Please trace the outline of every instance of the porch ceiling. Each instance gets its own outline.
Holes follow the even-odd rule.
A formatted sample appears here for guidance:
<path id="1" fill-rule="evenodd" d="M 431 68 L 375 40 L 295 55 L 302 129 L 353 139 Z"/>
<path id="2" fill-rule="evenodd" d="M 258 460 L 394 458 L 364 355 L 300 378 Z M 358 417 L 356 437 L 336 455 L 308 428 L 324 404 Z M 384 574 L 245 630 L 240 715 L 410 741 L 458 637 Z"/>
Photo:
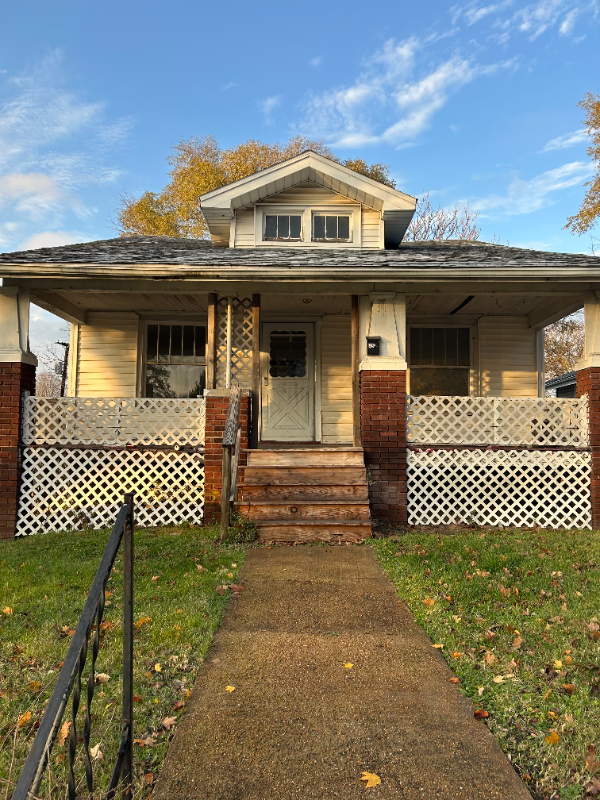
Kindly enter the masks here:
<path id="1" fill-rule="evenodd" d="M 407 314 L 412 316 L 423 315 L 447 315 L 455 311 L 452 315 L 456 321 L 467 317 L 487 315 L 513 316 L 528 315 L 538 311 L 542 311 L 549 303 L 549 298 L 544 296 L 525 294 L 484 293 L 473 295 L 463 293 L 461 294 L 420 294 L 407 296 Z M 564 296 L 564 307 L 577 303 L 577 298 Z M 579 305 L 583 307 L 583 296 Z M 474 298 L 465 303 L 470 296 Z M 464 303 L 463 308 L 458 309 Z"/>

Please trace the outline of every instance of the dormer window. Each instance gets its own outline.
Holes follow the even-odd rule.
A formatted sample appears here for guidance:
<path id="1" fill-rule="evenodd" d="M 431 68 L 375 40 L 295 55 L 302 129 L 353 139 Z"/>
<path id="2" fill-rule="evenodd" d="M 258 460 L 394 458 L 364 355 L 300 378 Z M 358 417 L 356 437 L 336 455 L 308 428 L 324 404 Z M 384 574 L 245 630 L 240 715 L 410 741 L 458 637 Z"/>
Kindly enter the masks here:
<path id="1" fill-rule="evenodd" d="M 265 214 L 265 221 L 264 240 L 269 241 L 300 241 L 302 238 L 302 215 L 287 215 L 277 215 Z"/>
<path id="2" fill-rule="evenodd" d="M 312 219 L 312 240 L 322 242 L 348 242 L 352 241 L 350 219 L 350 215 L 334 215 L 319 213 L 314 213 Z"/>

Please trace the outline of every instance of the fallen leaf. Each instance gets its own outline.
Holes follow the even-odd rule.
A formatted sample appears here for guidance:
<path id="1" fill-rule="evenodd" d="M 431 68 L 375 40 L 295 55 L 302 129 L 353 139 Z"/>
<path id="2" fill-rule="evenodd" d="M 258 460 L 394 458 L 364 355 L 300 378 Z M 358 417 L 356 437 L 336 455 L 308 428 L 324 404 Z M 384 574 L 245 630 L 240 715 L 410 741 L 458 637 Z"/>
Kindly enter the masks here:
<path id="1" fill-rule="evenodd" d="M 478 695 L 481 696 L 484 692 L 484 686 L 480 686 L 479 688 L 478 686 Z"/>
<path id="2" fill-rule="evenodd" d="M 162 670 L 160 663 L 156 663 L 154 667 L 155 671 L 157 672 L 161 672 Z"/>
<path id="3" fill-rule="evenodd" d="M 517 636 L 514 640 L 512 644 L 512 649 L 515 650 L 519 649 L 521 646 L 523 641 L 521 636 Z"/>
<path id="4" fill-rule="evenodd" d="M 2 609 L 2 613 L 5 615 L 13 615 L 14 612 L 12 607 L 6 606 Z"/>
<path id="5" fill-rule="evenodd" d="M 140 702 L 142 701 L 142 697 L 138 694 L 135 694 L 132 699 L 134 703 L 135 702 Z"/>
<path id="6" fill-rule="evenodd" d="M 28 687 L 30 691 L 35 693 L 36 692 L 41 688 L 41 683 L 37 681 L 33 680 L 29 682 Z"/>
<path id="7" fill-rule="evenodd" d="M 57 739 L 59 745 L 64 746 L 71 724 L 71 721 L 67 721 L 62 724 Z"/>
<path id="8" fill-rule="evenodd" d="M 497 675 L 492 679 L 494 683 L 499 684 L 505 683 L 504 682 L 504 677 L 500 675 Z"/>
<path id="9" fill-rule="evenodd" d="M 220 595 L 224 595 L 227 590 L 228 587 L 226 587 L 221 585 L 217 587 L 216 588 L 216 592 Z"/>
<path id="10" fill-rule="evenodd" d="M 555 732 L 557 731 L 551 730 L 550 734 L 545 737 L 545 739 L 549 744 L 553 745 L 557 744 L 560 740 L 560 736 Z"/>
<path id="11" fill-rule="evenodd" d="M 585 760 L 588 771 L 592 774 L 600 768 L 600 762 L 597 762 L 595 759 L 596 750 L 594 745 L 589 745 L 585 756 Z"/>
<path id="12" fill-rule="evenodd" d="M 69 626 L 66 625 L 61 627 L 60 633 L 61 637 L 71 637 L 75 634 L 75 629 L 69 627 Z"/>
<path id="13" fill-rule="evenodd" d="M 453 619 L 456 624 L 460 623 L 462 618 L 461 616 L 453 615 Z"/>
<path id="14" fill-rule="evenodd" d="M 201 572 L 206 571 L 207 571 L 205 567 L 204 567 L 200 564 L 196 564 L 197 569 Z"/>
<path id="15" fill-rule="evenodd" d="M 560 659 L 556 659 L 554 662 L 554 669 L 558 670 L 562 669 L 562 667 L 563 665 L 561 660 Z"/>
<path id="16" fill-rule="evenodd" d="M 158 581 L 160 578 L 160 576 L 158 575 L 156 576 L 152 576 L 151 580 L 154 581 Z"/>
<path id="17" fill-rule="evenodd" d="M 463 654 L 460 652 L 456 651 L 452 653 L 452 657 L 456 659 L 461 658 Z"/>
<path id="18" fill-rule="evenodd" d="M 105 673 L 96 673 L 95 676 L 95 683 L 98 684 L 106 684 L 108 683 L 110 679 L 110 675 L 109 675 Z"/>
<path id="19" fill-rule="evenodd" d="M 134 739 L 132 744 L 136 744 L 142 747 L 146 746 L 150 747 L 155 745 L 154 740 L 149 736 L 143 739 Z"/>
<path id="20" fill-rule="evenodd" d="M 489 717 L 489 713 L 481 708 L 475 710 L 474 715 L 475 719 L 483 719 Z"/>
<path id="21" fill-rule="evenodd" d="M 348 669 L 352 669 L 354 665 L 350 662 L 348 662 L 344 664 L 344 668 Z"/>
<path id="22" fill-rule="evenodd" d="M 185 705 L 185 701 L 181 700 L 178 700 L 174 705 L 173 707 L 174 711 L 178 711 L 182 709 Z"/>
<path id="23" fill-rule="evenodd" d="M 488 651 L 486 651 L 484 658 L 485 661 L 487 665 L 491 666 L 494 662 L 496 658 L 494 654 Z"/>
<path id="24" fill-rule="evenodd" d="M 173 726 L 176 723 L 177 719 L 176 717 L 165 717 L 162 722 L 163 727 L 168 731 L 170 731 Z"/>
<path id="25" fill-rule="evenodd" d="M 230 685 L 229 685 L 225 687 L 225 691 L 229 693 L 232 693 L 234 690 L 235 692 L 235 687 Z"/>
<path id="26" fill-rule="evenodd" d="M 142 616 L 135 624 L 135 628 L 138 629 L 143 625 L 151 621 L 151 617 L 149 616 Z"/>
<path id="27" fill-rule="evenodd" d="M 240 592 L 244 590 L 245 588 L 243 585 L 239 584 L 231 584 L 230 587 L 234 592 Z"/>
<path id="28" fill-rule="evenodd" d="M 436 601 L 429 597 L 428 597 L 424 599 L 423 602 L 427 607 L 431 608 L 434 606 L 435 602 Z"/>
<path id="29" fill-rule="evenodd" d="M 89 752 L 90 752 L 90 756 L 94 759 L 101 760 L 103 759 L 103 755 L 100 748 L 102 746 L 99 742 L 98 744 L 91 748 Z"/>
<path id="30" fill-rule="evenodd" d="M 445 645 L 437 643 L 439 644 L 433 644 L 432 647 L 438 649 L 443 649 L 444 646 Z"/>
<path id="31" fill-rule="evenodd" d="M 573 684 L 569 683 L 564 683 L 563 686 L 564 691 L 569 695 L 573 694 L 575 690 L 575 686 Z"/>
<path id="32" fill-rule="evenodd" d="M 32 715 L 31 711 L 26 711 L 24 714 L 20 715 L 18 720 L 17 727 L 21 727 L 24 725 L 31 719 Z"/>
<path id="33" fill-rule="evenodd" d="M 381 784 L 381 778 L 376 774 L 367 772 L 363 772 L 360 780 L 366 782 L 365 788 L 372 788 L 376 786 Z"/>
<path id="34" fill-rule="evenodd" d="M 451 683 L 458 684 L 460 683 L 460 679 L 457 677 L 451 677 L 449 680 Z"/>
<path id="35" fill-rule="evenodd" d="M 552 691 L 552 689 L 548 689 L 544 696 L 543 701 L 547 700 Z"/>
<path id="36" fill-rule="evenodd" d="M 146 785 L 153 783 L 154 779 L 154 774 L 150 772 L 144 774 L 144 781 Z"/>

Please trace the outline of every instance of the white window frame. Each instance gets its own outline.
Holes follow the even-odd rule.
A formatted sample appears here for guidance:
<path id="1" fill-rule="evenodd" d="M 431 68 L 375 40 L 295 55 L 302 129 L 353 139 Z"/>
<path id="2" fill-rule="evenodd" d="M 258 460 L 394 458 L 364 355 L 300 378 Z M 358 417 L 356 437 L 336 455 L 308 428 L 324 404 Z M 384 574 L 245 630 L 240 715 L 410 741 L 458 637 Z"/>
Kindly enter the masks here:
<path id="1" fill-rule="evenodd" d="M 319 210 L 311 209 L 311 241 L 321 244 L 336 244 L 334 245 L 353 243 L 353 222 L 352 215 L 347 212 L 341 212 L 337 211 L 333 212 L 329 210 L 324 212 Z M 321 239 L 314 239 L 314 220 L 315 216 L 336 216 L 334 217 L 346 216 L 350 216 L 350 224 L 349 229 L 350 237 L 346 240 L 341 240 L 337 239 L 333 240 L 325 238 Z"/>
<path id="2" fill-rule="evenodd" d="M 361 231 L 362 209 L 361 204 L 335 205 L 313 205 L 315 206 L 259 203 L 255 207 L 255 246 L 266 247 L 286 247 L 343 248 L 358 248 L 362 247 Z M 333 241 L 312 241 L 312 213 L 350 216 L 350 224 L 351 240 L 343 242 Z M 265 240 L 266 215 L 297 215 L 302 214 L 302 238 L 298 240 Z"/>
<path id="3" fill-rule="evenodd" d="M 206 314 L 192 314 L 184 311 L 179 318 L 173 316 L 172 312 L 161 314 L 156 312 L 145 315 L 140 321 L 138 336 L 138 370 L 139 380 L 137 388 L 137 397 L 146 397 L 147 357 L 148 325 L 190 325 L 204 327 L 206 332 L 205 343 L 205 357 L 203 362 L 194 362 L 190 366 L 203 366 L 206 371 L 208 359 L 208 318 Z"/>

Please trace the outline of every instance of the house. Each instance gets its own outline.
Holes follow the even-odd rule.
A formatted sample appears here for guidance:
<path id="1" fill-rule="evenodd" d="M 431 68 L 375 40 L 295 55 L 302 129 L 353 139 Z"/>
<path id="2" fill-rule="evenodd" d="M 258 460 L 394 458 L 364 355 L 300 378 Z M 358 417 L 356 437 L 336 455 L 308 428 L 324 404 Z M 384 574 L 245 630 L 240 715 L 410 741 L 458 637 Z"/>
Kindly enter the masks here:
<path id="1" fill-rule="evenodd" d="M 600 525 L 600 416 L 599 260 L 589 256 L 542 252 L 475 242 L 402 242 L 416 206 L 415 199 L 310 151 L 201 197 L 211 241 L 139 236 L 0 255 L 0 341 L 3 510 L 0 525 L 5 536 L 64 526 L 81 516 L 92 525 L 106 519 L 125 488 L 137 491 L 142 523 L 218 518 L 221 486 L 221 439 L 232 384 L 243 387 L 242 474 L 237 499 L 239 511 L 257 522 L 263 540 L 356 542 L 370 534 L 372 521 L 393 525 L 468 523 L 576 528 Z M 30 301 L 71 322 L 68 395 L 63 401 L 32 397 L 36 365 L 27 340 Z M 577 372 L 578 399 L 545 399 L 543 327 L 582 307 L 586 316 L 585 353 Z"/>
<path id="2" fill-rule="evenodd" d="M 571 371 L 547 380 L 545 384 L 546 392 L 549 393 L 558 398 L 573 398 L 577 396 L 576 385 L 576 373 Z"/>

